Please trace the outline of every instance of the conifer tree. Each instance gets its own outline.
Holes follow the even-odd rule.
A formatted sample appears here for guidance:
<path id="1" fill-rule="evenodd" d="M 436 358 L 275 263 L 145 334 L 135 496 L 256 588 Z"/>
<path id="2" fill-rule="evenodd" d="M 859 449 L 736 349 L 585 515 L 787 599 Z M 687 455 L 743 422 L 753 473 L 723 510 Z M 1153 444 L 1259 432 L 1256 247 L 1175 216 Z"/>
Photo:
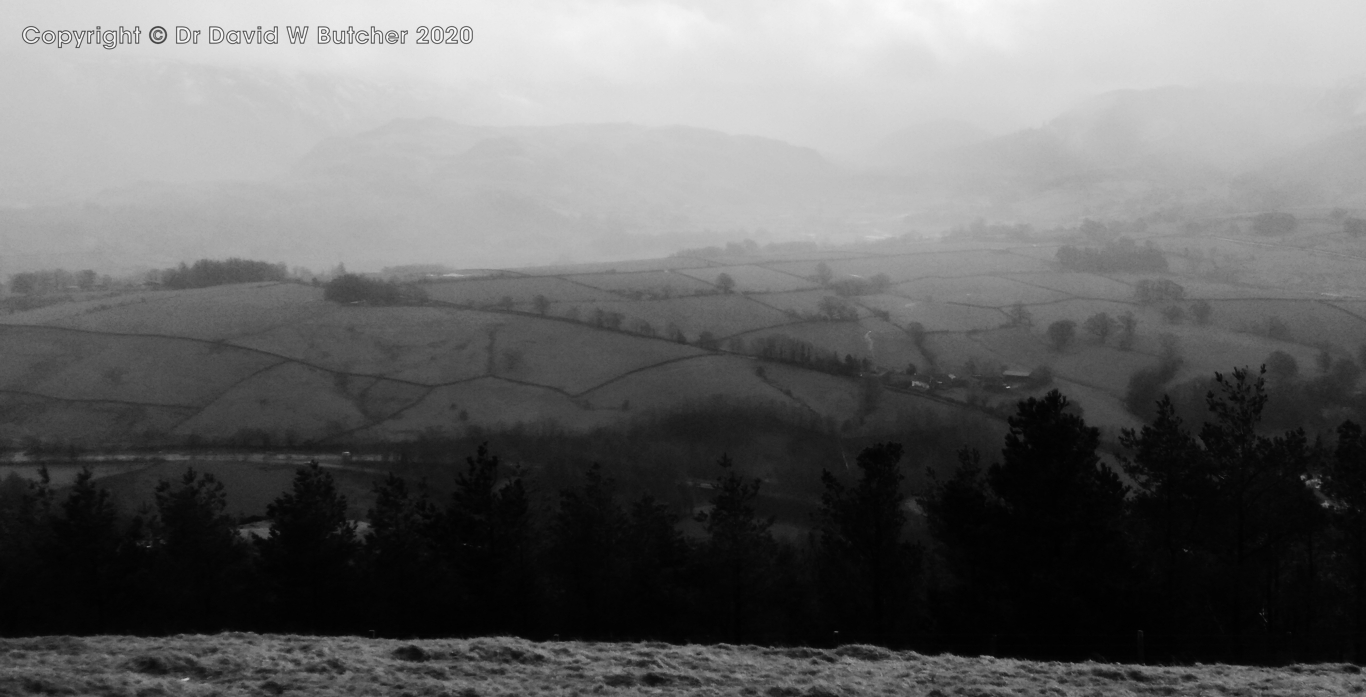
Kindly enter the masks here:
<path id="1" fill-rule="evenodd" d="M 702 550 L 703 560 L 709 574 L 714 597 L 722 614 L 725 634 L 733 642 L 740 642 L 748 635 L 763 598 L 776 547 L 770 532 L 774 519 L 761 517 L 754 508 L 761 486 L 760 479 L 747 479 L 736 472 L 730 458 L 724 454 L 718 462 L 721 472 L 715 482 L 709 509 L 697 514 L 696 519 L 703 524 L 707 537 Z"/>
<path id="2" fill-rule="evenodd" d="M 613 494 L 614 481 L 603 476 L 600 465 L 595 464 L 586 473 L 582 487 L 561 491 L 560 504 L 551 522 L 551 563 L 560 580 L 569 625 L 579 635 L 599 637 L 617 628 L 624 572 L 623 551 L 628 520 Z"/>
<path id="3" fill-rule="evenodd" d="M 337 491 L 332 476 L 315 461 L 297 470 L 290 492 L 283 493 L 266 507 L 271 526 L 267 537 L 258 541 L 262 567 L 273 592 L 277 621 L 286 628 L 314 632 L 340 631 L 347 625 L 355 577 L 355 558 L 358 547 L 355 524 L 347 519 L 347 499 Z"/>
<path id="4" fill-rule="evenodd" d="M 1073 655 L 1092 638 L 1123 626 L 1128 559 L 1124 529 L 1126 486 L 1098 458 L 1099 431 L 1068 410 L 1069 401 L 1054 389 L 1042 397 L 1020 401 L 1005 438 L 1001 462 L 990 466 L 986 479 L 999 506 L 999 514 L 987 518 L 999 524 L 1000 552 L 1014 580 L 1008 588 L 1015 632 L 1032 635 L 1033 650 Z"/>
<path id="5" fill-rule="evenodd" d="M 51 545 L 52 492 L 47 468 L 39 469 L 40 479 L 35 482 L 23 480 L 17 473 L 11 473 L 0 485 L 0 597 L 13 600 L 0 602 L 0 636 L 49 631 L 43 622 L 45 614 L 43 609 L 61 601 L 50 594 L 50 585 L 46 578 L 43 554 Z M 25 599 L 22 603 L 14 599 Z"/>
<path id="6" fill-rule="evenodd" d="M 1157 403 L 1157 414 L 1152 423 L 1137 431 L 1126 429 L 1121 433 L 1120 444 L 1132 452 L 1132 459 L 1123 460 L 1124 470 L 1136 484 L 1132 507 L 1141 531 L 1142 549 L 1149 561 L 1146 571 L 1158 589 L 1153 604 L 1158 625 L 1148 629 L 1156 641 L 1165 643 L 1162 649 L 1175 651 L 1181 648 L 1173 643 L 1178 634 L 1206 630 L 1195 626 L 1190 618 L 1200 616 L 1199 570 L 1202 566 L 1203 527 L 1213 518 L 1212 501 L 1214 490 L 1212 471 L 1202 448 L 1177 415 L 1170 399 L 1164 395 Z"/>
<path id="7" fill-rule="evenodd" d="M 1357 663 L 1366 662 L 1366 438 L 1361 427 L 1352 421 L 1346 421 L 1337 428 L 1338 441 L 1324 483 L 1324 491 L 1331 499 L 1333 506 L 1332 522 L 1342 535 L 1341 545 L 1347 566 L 1347 583 L 1350 593 L 1351 630 L 1354 659 Z"/>
<path id="8" fill-rule="evenodd" d="M 210 473 L 200 474 L 190 467 L 175 485 L 165 480 L 160 481 L 154 491 L 156 514 L 152 532 L 155 543 L 154 570 L 159 599 L 168 622 L 166 628 L 181 631 L 210 631 L 222 628 L 234 619 L 243 599 L 241 592 L 245 578 L 248 548 L 236 532 L 234 521 L 226 512 L 227 499 L 223 484 Z"/>
<path id="9" fill-rule="evenodd" d="M 438 511 L 426 496 L 425 490 L 411 491 L 406 480 L 391 473 L 383 482 L 374 484 L 375 504 L 368 512 L 370 527 L 364 540 L 371 591 L 370 610 L 370 626 L 391 635 L 412 633 L 427 634 L 437 631 L 442 620 L 449 615 L 449 606 L 441 587 L 443 579 L 437 561 L 433 538 Z"/>
<path id="10" fill-rule="evenodd" d="M 905 615 L 904 599 L 910 594 L 910 577 L 918 552 L 902 538 L 907 517 L 904 508 L 906 497 L 902 490 L 903 475 L 899 466 L 903 448 L 897 443 L 883 443 L 866 448 L 857 457 L 856 463 L 861 475 L 854 489 L 847 488 L 828 470 L 822 472 L 823 494 L 819 517 L 819 538 L 827 574 L 850 577 L 853 583 L 835 585 L 830 604 L 859 606 L 859 624 L 870 638 L 877 641 L 889 641 L 896 621 Z M 846 598 L 855 602 L 840 602 Z"/>
<path id="11" fill-rule="evenodd" d="M 1215 486 L 1214 501 L 1216 516 L 1209 530 L 1209 549 L 1223 569 L 1219 595 L 1225 628 L 1231 641 L 1233 660 L 1247 659 L 1249 633 L 1254 624 L 1262 624 L 1262 634 L 1273 629 L 1265 610 L 1276 602 L 1266 584 L 1256 582 L 1275 576 L 1300 536 L 1313 535 L 1318 507 L 1303 480 L 1313 456 L 1304 432 L 1297 429 L 1276 437 L 1261 435 L 1258 428 L 1267 400 L 1263 368 L 1254 380 L 1247 368 L 1236 368 L 1230 376 L 1215 373 L 1216 390 L 1207 393 L 1207 406 L 1214 420 L 1205 423 L 1200 432 Z"/>
<path id="12" fill-rule="evenodd" d="M 467 457 L 465 470 L 457 476 L 455 490 L 439 521 L 438 543 L 459 584 L 464 616 L 473 631 L 509 631 L 525 626 L 532 614 L 534 599 L 530 561 L 530 522 L 528 498 L 520 476 L 500 483 L 498 457 L 490 454 L 486 444 L 480 444 L 475 457 Z"/>
<path id="13" fill-rule="evenodd" d="M 626 590 L 628 615 L 633 636 L 674 639 L 681 638 L 686 622 L 683 616 L 687 603 L 686 574 L 691 558 L 691 549 L 678 527 L 679 517 L 665 504 L 658 502 L 650 495 L 644 495 L 632 504 L 626 534 L 623 541 L 628 570 L 628 584 Z"/>
<path id="14" fill-rule="evenodd" d="M 127 589 L 120 571 L 120 558 L 126 539 L 119 523 L 118 513 L 107 490 L 94 484 L 92 471 L 86 466 L 78 474 L 66 498 L 60 505 L 61 514 L 51 518 L 52 532 L 49 560 L 54 591 L 61 599 L 61 609 L 56 612 L 64 632 L 89 633 L 103 631 L 114 625 Z"/>

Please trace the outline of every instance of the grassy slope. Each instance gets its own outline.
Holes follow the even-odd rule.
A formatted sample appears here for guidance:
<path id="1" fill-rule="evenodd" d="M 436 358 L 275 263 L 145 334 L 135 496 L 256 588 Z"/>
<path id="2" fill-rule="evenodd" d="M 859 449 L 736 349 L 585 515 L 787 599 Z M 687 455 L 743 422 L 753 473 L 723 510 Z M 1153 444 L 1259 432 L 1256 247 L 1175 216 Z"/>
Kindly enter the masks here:
<path id="1" fill-rule="evenodd" d="M 0 694 L 203 695 L 495 695 L 558 694 L 763 695 L 767 697 L 894 695 L 1343 695 L 1361 692 L 1362 676 L 1356 666 L 1331 664 L 1274 669 L 1221 666 L 1155 667 L 1097 663 L 1041 663 L 1005 659 L 929 656 L 856 645 L 830 650 L 719 645 L 715 646 L 560 642 L 535 643 L 509 638 L 416 641 L 236 634 L 181 636 L 162 639 L 45 637 L 1 641 Z"/>
<path id="2" fill-rule="evenodd" d="M 714 375 L 699 348 L 562 320 L 572 307 L 586 320 L 596 308 L 617 311 L 661 331 L 672 323 L 694 339 L 701 332 L 748 338 L 780 332 L 896 370 L 929 364 L 903 328 L 914 320 L 926 326 L 938 369 L 961 372 L 969 358 L 1024 368 L 1051 364 L 1062 388 L 1084 386 L 1087 412 L 1110 426 L 1131 425 L 1120 404 L 1130 372 L 1157 360 L 1159 333 L 1176 334 L 1187 360 L 1179 380 L 1261 361 L 1274 350 L 1287 350 L 1309 371 L 1319 341 L 1331 341 L 1344 356 L 1366 340 L 1366 310 L 1361 301 L 1317 295 L 1331 288 L 1351 294 L 1366 284 L 1358 262 L 1294 246 L 1366 246 L 1337 237 L 1236 238 L 1222 232 L 1194 235 L 1169 225 L 1148 235 L 1173 254 L 1173 279 L 1188 286 L 1188 298 L 1209 298 L 1214 309 L 1212 326 L 1166 325 L 1157 308 L 1133 303 L 1133 284 L 1147 275 L 1062 273 L 1051 262 L 1055 245 L 964 240 L 776 255 L 729 265 L 694 259 L 662 259 L 620 264 L 520 270 L 527 275 L 462 279 L 429 286 L 447 305 L 416 308 L 341 307 L 322 301 L 320 289 L 287 284 L 248 284 L 190 291 L 145 292 L 44 308 L 0 317 L 0 416 L 0 437 L 85 435 L 89 442 L 107 442 L 111 435 L 148 431 L 223 436 L 245 426 L 290 431 L 300 440 L 342 436 L 407 437 L 432 429 L 459 433 L 465 424 L 489 426 L 556 421 L 573 430 L 607 425 L 681 398 L 696 400 L 708 390 L 808 407 L 840 421 L 854 416 L 857 386 L 851 382 L 829 399 L 810 399 L 831 381 L 811 371 L 788 371 L 779 390 L 747 375 L 743 366 Z M 799 322 L 784 312 L 811 313 L 830 289 L 806 290 L 821 259 L 837 274 L 887 274 L 895 284 L 882 295 L 858 297 L 859 322 Z M 1043 331 L 1055 319 L 1080 321 L 1098 311 L 1136 314 L 1140 332 L 1132 352 L 1099 347 L 1085 334 L 1062 354 L 1049 349 Z M 1330 259 L 1356 265 L 1357 274 L 1328 272 L 1290 288 L 1278 286 L 1286 274 L 1264 268 L 1288 255 L 1307 265 Z M 663 285 L 708 286 L 723 269 L 751 293 L 650 299 Z M 1008 305 L 1025 301 L 1035 321 L 1031 329 L 1002 330 Z M 1275 341 L 1255 332 L 1273 314 L 1288 324 L 1292 341 Z M 543 292 L 552 301 L 545 319 L 531 313 L 530 299 Z M 514 300 L 513 313 L 489 307 L 505 295 Z M 1007 405 L 1023 395 L 1013 392 L 989 399 Z M 870 316 L 875 309 L 888 311 L 891 324 Z"/>

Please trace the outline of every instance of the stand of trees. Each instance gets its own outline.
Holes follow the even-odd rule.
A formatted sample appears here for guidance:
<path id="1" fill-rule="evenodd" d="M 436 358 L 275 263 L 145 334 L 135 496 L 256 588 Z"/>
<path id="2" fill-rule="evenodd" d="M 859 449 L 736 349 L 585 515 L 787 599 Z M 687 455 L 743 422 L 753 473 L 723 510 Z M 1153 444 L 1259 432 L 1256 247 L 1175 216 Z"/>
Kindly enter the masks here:
<path id="1" fill-rule="evenodd" d="M 1079 247 L 1068 245 L 1060 247 L 1056 254 L 1056 259 L 1062 267 L 1069 270 L 1096 273 L 1125 272 L 1167 272 L 1168 263 L 1163 253 L 1155 247 L 1148 246 L 1140 247 L 1130 238 L 1122 237 L 1101 247 Z"/>
<path id="2" fill-rule="evenodd" d="M 836 375 L 855 376 L 872 369 L 871 361 L 866 358 L 858 359 L 847 353 L 842 359 L 836 351 L 818 347 L 809 342 L 783 334 L 771 334 L 752 339 L 742 348 L 752 355 L 769 360 L 793 364 Z"/>
<path id="3" fill-rule="evenodd" d="M 420 304 L 426 300 L 426 292 L 421 286 L 414 284 L 403 284 L 371 278 L 356 274 L 342 274 L 324 284 L 324 299 L 342 304 L 359 303 L 374 305 Z"/>
<path id="4" fill-rule="evenodd" d="M 60 496 L 48 483 L 6 479 L 0 489 L 0 634 L 209 632 L 226 629 L 423 636 L 511 633 L 532 637 L 825 644 L 851 642 L 1040 658 L 1134 660 L 1141 629 L 1149 660 L 1272 663 L 1366 658 L 1366 437 L 1358 424 L 1343 422 L 1332 441 L 1314 442 L 1302 430 L 1270 431 L 1261 419 L 1271 397 L 1261 376 L 1241 368 L 1211 381 L 1203 424 L 1194 432 L 1163 396 L 1146 426 L 1122 432 L 1123 457 L 1113 466 L 1099 457 L 1099 436 L 1056 390 L 1019 403 L 996 459 L 964 448 L 957 465 L 911 493 L 906 476 L 922 463 L 904 461 L 901 444 L 877 443 L 825 471 L 806 538 L 779 539 L 760 496 L 765 484 L 721 456 L 700 505 L 688 518 L 648 494 L 629 499 L 597 465 L 575 468 L 544 506 L 533 505 L 524 476 L 484 448 L 452 466 L 451 486 L 441 495 L 394 475 L 377 485 L 365 532 L 346 517 L 347 503 L 327 471 L 315 463 L 298 470 L 291 489 L 269 504 L 269 534 L 249 539 L 237 531 L 218 481 L 193 471 L 156 487 L 153 506 L 132 516 L 121 514 L 87 470 Z"/>
<path id="5" fill-rule="evenodd" d="M 237 283 L 288 280 L 288 269 L 284 263 L 272 264 L 266 262 L 235 258 L 224 260 L 199 259 L 192 265 L 181 264 L 177 267 L 165 269 L 159 273 L 160 283 L 165 287 L 173 289 L 198 288 Z"/>
<path id="6" fill-rule="evenodd" d="M 100 276 L 94 271 L 88 269 L 74 272 L 63 269 L 48 270 L 16 273 L 10 276 L 9 283 L 10 292 L 22 295 L 36 295 L 58 293 L 73 290 L 89 291 L 96 288 L 112 286 L 115 282 L 108 275 Z"/>

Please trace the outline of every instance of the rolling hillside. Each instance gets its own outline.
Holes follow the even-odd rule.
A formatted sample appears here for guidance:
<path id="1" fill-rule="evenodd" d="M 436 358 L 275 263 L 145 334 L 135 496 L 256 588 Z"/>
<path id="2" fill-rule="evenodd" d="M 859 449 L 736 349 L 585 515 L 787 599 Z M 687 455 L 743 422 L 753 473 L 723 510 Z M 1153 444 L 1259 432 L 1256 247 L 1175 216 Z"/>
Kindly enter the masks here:
<path id="1" fill-rule="evenodd" d="M 1139 422 L 1122 407 L 1129 377 L 1175 347 L 1184 359 L 1173 384 L 1264 361 L 1274 350 L 1290 354 L 1308 377 L 1322 352 L 1334 358 L 1353 357 L 1366 340 L 1365 284 L 1358 262 L 1338 251 L 1341 273 L 1326 272 L 1319 249 L 1354 244 L 1308 226 L 1302 247 L 1246 236 L 1199 237 L 1172 227 L 1149 231 L 1174 262 L 1171 274 L 1089 273 L 1062 269 L 1051 258 L 1059 243 L 999 242 L 890 243 L 807 253 L 708 260 L 677 257 L 621 265 L 549 268 L 424 282 L 430 301 L 419 307 L 366 307 L 325 302 L 320 288 L 297 284 L 249 284 L 181 291 L 145 291 L 57 305 L 0 317 L 0 411 L 0 438 L 100 445 L 171 444 L 189 441 L 271 443 L 392 441 L 536 424 L 582 432 L 717 399 L 751 401 L 810 415 L 851 432 L 876 432 L 919 410 L 950 408 L 1004 417 L 1022 395 L 1061 387 L 1110 438 Z M 1155 278 L 1187 284 L 1183 309 L 1205 299 L 1212 310 L 1206 323 L 1168 317 L 1169 303 L 1139 303 L 1134 288 Z M 1090 336 L 1080 326 L 1101 311 L 1114 317 L 1131 312 L 1138 328 L 1128 348 Z M 783 342 L 861 365 L 853 373 L 759 357 Z M 1004 368 L 1051 371 L 1054 385 L 1008 386 L 996 377 Z M 885 274 L 888 287 L 843 299 L 835 292 L 842 281 Z M 1044 330 L 1059 319 L 1078 323 L 1077 337 L 1059 351 Z M 1212 242 L 1232 250 L 1189 255 L 1190 246 Z M 735 293 L 722 293 L 715 285 L 722 273 L 735 280 Z M 815 279 L 820 262 L 833 272 L 829 288 Z M 1022 325 L 1011 316 L 1019 302 L 1033 321 Z M 1306 266 L 1306 277 L 1286 277 L 1296 260 Z M 1223 263 L 1214 280 L 1207 264 Z"/>

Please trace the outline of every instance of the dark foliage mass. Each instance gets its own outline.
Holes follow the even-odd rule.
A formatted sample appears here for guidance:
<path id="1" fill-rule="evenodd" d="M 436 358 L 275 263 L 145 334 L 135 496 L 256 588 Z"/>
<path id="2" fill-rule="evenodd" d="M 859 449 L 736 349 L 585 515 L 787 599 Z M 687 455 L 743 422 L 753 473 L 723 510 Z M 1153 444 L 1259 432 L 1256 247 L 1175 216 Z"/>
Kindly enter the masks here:
<path id="1" fill-rule="evenodd" d="M 0 634 L 178 633 L 235 630 L 428 636 L 477 635 L 823 645 L 848 642 L 1040 658 L 1134 660 L 1141 630 L 1147 660 L 1271 662 L 1366 659 L 1366 439 L 1360 426 L 1347 420 L 1327 440 L 1266 426 L 1271 394 L 1262 376 L 1242 368 L 1206 381 L 1199 423 L 1182 418 L 1177 400 L 1159 394 L 1145 426 L 1122 432 L 1118 464 L 1103 460 L 1101 437 L 1057 390 L 1019 402 L 996 458 L 963 447 L 956 465 L 926 472 L 925 432 L 906 441 L 868 444 L 851 461 L 834 454 L 821 474 L 806 535 L 778 535 L 768 483 L 724 455 L 695 462 L 690 480 L 703 499 L 682 508 L 621 482 L 599 465 L 580 459 L 532 482 L 485 447 L 445 467 L 438 487 L 392 475 L 377 485 L 366 529 L 347 517 L 347 502 L 328 470 L 315 463 L 299 469 L 290 489 L 270 504 L 267 534 L 246 536 L 228 514 L 221 483 L 193 470 L 155 487 L 153 505 L 132 515 L 120 511 L 87 470 L 66 491 L 11 476 L 0 487 Z M 654 424 L 651 437 L 720 426 L 675 420 Z M 737 448 L 762 428 L 747 421 L 734 435 Z"/>
<path id="2" fill-rule="evenodd" d="M 1140 247 L 1128 238 L 1120 238 L 1101 247 L 1078 247 L 1070 245 L 1061 246 L 1056 253 L 1056 259 L 1063 268 L 1070 270 L 1095 273 L 1126 272 L 1164 272 L 1168 270 L 1168 263 L 1164 255 L 1159 249 L 1149 246 Z"/>
<path id="3" fill-rule="evenodd" d="M 819 347 L 809 342 L 783 334 L 771 334 L 753 339 L 743 347 L 748 353 L 769 360 L 793 364 L 832 374 L 855 376 L 862 371 L 872 370 L 871 362 L 867 358 L 856 359 L 848 353 L 842 359 L 837 352 Z"/>
<path id="4" fill-rule="evenodd" d="M 334 302 L 346 304 L 388 305 L 411 304 L 418 304 L 425 300 L 425 292 L 418 286 L 411 284 L 404 284 L 372 278 L 357 274 L 341 274 L 324 284 L 324 299 Z"/>
<path id="5" fill-rule="evenodd" d="M 166 269 L 160 273 L 160 282 L 165 287 L 173 289 L 201 288 L 226 284 L 286 280 L 288 273 L 285 265 L 237 258 L 232 258 L 225 260 L 200 259 L 192 265 L 181 263 L 178 267 Z"/>

